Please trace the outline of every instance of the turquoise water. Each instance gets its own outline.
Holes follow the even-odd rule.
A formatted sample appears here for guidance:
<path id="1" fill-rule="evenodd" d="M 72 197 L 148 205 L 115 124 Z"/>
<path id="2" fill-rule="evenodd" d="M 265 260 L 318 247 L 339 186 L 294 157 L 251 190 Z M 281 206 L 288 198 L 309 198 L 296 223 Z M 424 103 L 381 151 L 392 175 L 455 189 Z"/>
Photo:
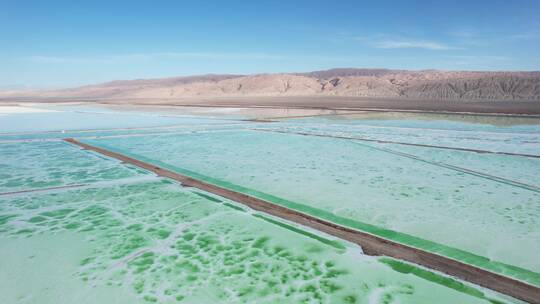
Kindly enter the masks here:
<path id="1" fill-rule="evenodd" d="M 385 144 L 369 143 L 370 146 L 381 148 L 390 153 L 394 151 L 412 155 L 422 160 L 428 161 L 437 164 L 448 164 L 460 168 L 473 170 L 480 173 L 484 173 L 487 177 L 498 177 L 506 179 L 510 182 L 516 182 L 531 186 L 532 190 L 540 188 L 540 181 L 538 174 L 540 159 L 520 156 L 510 156 L 497 154 L 481 153 L 474 153 L 462 151 L 432 148 L 419 148 L 396 144 Z"/>
<path id="2" fill-rule="evenodd" d="M 495 152 L 503 152 L 540 155 L 540 119 L 528 118 L 488 117 L 469 116 L 463 117 L 452 115 L 427 115 L 395 114 L 375 120 L 371 119 L 373 115 L 359 115 L 348 118 L 340 116 L 321 118 L 307 118 L 284 122 L 267 128 L 273 130 L 298 131 L 310 132 L 320 134 L 356 137 L 362 139 L 402 142 L 403 143 L 432 145 L 456 148 L 477 149 Z"/>
<path id="3" fill-rule="evenodd" d="M 88 140 L 89 143 L 108 147 L 177 170 L 185 170 L 233 187 L 252 192 L 259 196 L 270 195 L 278 203 L 357 228 L 367 224 L 383 229 L 406 234 L 395 239 L 483 267 L 538 284 L 540 267 L 536 254 L 540 249 L 540 223 L 537 218 L 540 211 L 540 197 L 533 174 L 540 171 L 540 163 L 538 159 L 499 155 L 485 157 L 477 153 L 468 152 L 466 156 L 444 151 L 444 157 L 420 147 L 408 147 L 397 151 L 360 141 L 252 131 L 232 131 L 216 133 Z M 446 164 L 462 166 L 479 172 L 474 174 Z M 271 125 L 266 128 L 287 129 L 291 124 L 289 120 L 289 126 Z M 406 152 L 421 159 L 406 157 L 395 152 Z M 297 124 L 295 128 L 305 128 L 304 124 Z M 383 231 L 382 235 L 394 235 Z"/>
<path id="4" fill-rule="evenodd" d="M 125 166 L 119 166 L 116 161 L 110 160 L 96 154 L 92 154 L 72 147 L 62 142 L 48 142 L 28 143 L 16 143 L 0 144 L 1 153 L 0 164 L 0 193 L 33 190 L 72 185 L 80 185 L 84 184 L 134 178 L 141 174 L 142 170 Z"/>
<path id="5" fill-rule="evenodd" d="M 0 134 L 11 133 L 63 132 L 78 130 L 106 129 L 119 128 L 137 128 L 182 125 L 213 124 L 221 124 L 238 121 L 235 119 L 229 119 L 206 117 L 199 117 L 191 115 L 166 115 L 157 113 L 145 112 L 125 112 L 93 107 L 84 106 L 76 107 L 56 106 L 42 107 L 52 112 L 34 113 L 17 113 L 0 116 Z"/>
<path id="6" fill-rule="evenodd" d="M 60 139 L 63 133 L 77 137 L 100 136 L 85 141 L 114 148 L 195 176 L 294 208 L 301 202 L 305 212 L 332 215 L 337 223 L 344 219 L 360 220 L 409 235 L 468 250 L 531 270 L 537 269 L 536 259 L 532 255 L 539 231 L 535 217 L 539 212 L 534 191 L 438 167 L 432 164 L 378 150 L 361 142 L 247 130 L 271 125 L 241 122 L 240 126 L 209 122 L 206 118 L 184 120 L 181 125 L 163 129 L 167 125 L 138 125 L 148 129 L 124 130 L 138 124 L 118 121 L 112 126 L 93 121 L 89 131 L 78 129 L 84 124 L 66 125 L 66 133 L 48 129 L 22 134 L 15 128 L 0 141 L 0 303 L 300 303 L 518 303 L 493 292 L 407 263 L 383 257 L 366 257 L 356 245 L 248 209 L 232 201 L 160 178 L 139 169 L 59 141 L 41 141 Z M 454 160 L 461 164 L 458 157 L 408 150 L 406 152 L 433 162 Z M 521 175 L 509 174 L 504 176 L 524 181 L 534 172 L 523 169 Z M 278 128 L 305 125 L 301 120 L 275 123 Z M 44 121 L 58 117 L 49 113 L 37 113 Z M 480 159 L 467 158 L 467 166 L 477 164 Z M 478 169 L 500 173 L 482 165 Z M 459 187 L 460 195 L 448 190 Z"/>
<path id="7" fill-rule="evenodd" d="M 49 164 L 35 162 L 21 171 L 38 172 L 43 176 L 55 162 L 60 170 L 71 169 L 61 165 L 65 155 L 77 155 L 79 163 L 88 163 L 74 175 L 66 171 L 70 179 L 59 181 L 60 186 L 70 182 L 86 185 L 75 188 L 46 190 L 0 196 L 0 259 L 2 263 L 0 299 L 3 303 L 99 303 L 103 302 L 126 303 L 197 303 L 220 302 L 296 303 L 303 301 L 310 303 L 383 303 L 387 302 L 414 303 L 418 301 L 485 303 L 490 299 L 506 300 L 494 294 L 397 261 L 364 256 L 356 246 L 258 213 L 254 213 L 233 202 L 137 171 L 111 160 L 98 158 L 94 155 L 64 143 L 46 143 L 25 143 L 20 153 L 28 152 L 27 157 L 55 149 L 63 153 L 48 153 Z M 92 172 L 103 167 L 115 174 L 88 181 Z M 26 188 L 41 189 L 30 183 Z"/>

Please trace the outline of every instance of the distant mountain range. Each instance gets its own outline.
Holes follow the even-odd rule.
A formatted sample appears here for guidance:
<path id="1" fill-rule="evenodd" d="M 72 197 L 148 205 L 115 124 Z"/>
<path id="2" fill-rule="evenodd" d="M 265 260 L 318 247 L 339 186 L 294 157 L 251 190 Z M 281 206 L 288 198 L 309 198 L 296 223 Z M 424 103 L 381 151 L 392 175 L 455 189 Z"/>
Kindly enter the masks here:
<path id="1" fill-rule="evenodd" d="M 161 98 L 206 97 L 263 96 L 333 96 L 399 98 L 426 100 L 452 100 L 471 101 L 476 100 L 533 101 L 540 101 L 540 71 L 528 72 L 486 72 L 464 71 L 443 71 L 431 70 L 417 71 L 378 69 L 360 69 L 346 68 L 300 73 L 241 75 L 207 75 L 154 79 L 121 80 L 98 84 L 66 89 L 25 91 L 0 91 L 0 97 L 63 97 L 86 98 Z"/>

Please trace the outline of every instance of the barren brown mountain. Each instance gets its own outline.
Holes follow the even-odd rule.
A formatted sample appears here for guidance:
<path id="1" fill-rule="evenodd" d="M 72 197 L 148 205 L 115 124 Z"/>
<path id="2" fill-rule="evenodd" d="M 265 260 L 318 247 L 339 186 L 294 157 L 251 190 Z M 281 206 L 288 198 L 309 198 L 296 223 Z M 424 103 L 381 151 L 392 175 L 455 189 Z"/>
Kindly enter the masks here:
<path id="1" fill-rule="evenodd" d="M 493 100 L 516 101 L 540 101 L 540 72 L 479 72 L 457 71 L 438 71 L 434 70 L 416 71 L 376 69 L 333 69 L 308 73 L 241 75 L 209 75 L 155 79 L 114 81 L 106 83 L 59 90 L 14 92 L 0 92 L 1 97 L 73 97 L 96 98 L 162 98 L 260 96 L 335 96 L 401 98 L 424 100 L 459 100 L 464 101 Z"/>

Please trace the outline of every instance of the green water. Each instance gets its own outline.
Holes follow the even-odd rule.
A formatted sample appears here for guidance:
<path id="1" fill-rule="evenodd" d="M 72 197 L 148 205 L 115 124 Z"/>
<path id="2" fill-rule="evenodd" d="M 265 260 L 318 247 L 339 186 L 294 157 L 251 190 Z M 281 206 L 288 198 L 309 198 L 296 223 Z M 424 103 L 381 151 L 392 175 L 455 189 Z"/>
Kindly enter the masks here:
<path id="1" fill-rule="evenodd" d="M 151 176 L 110 160 L 97 158 L 93 154 L 62 143 L 57 143 L 65 153 L 49 154 L 51 161 L 61 161 L 63 154 L 76 153 L 82 162 L 95 163 L 85 169 L 106 166 L 110 172 L 128 172 L 115 178 L 108 176 L 108 181 L 89 181 L 86 174 L 78 174 L 67 181 L 87 185 L 71 189 L 52 189 L 19 194 L 0 195 L 0 259 L 2 263 L 0 298 L 1 303 L 112 303 L 207 303 L 211 302 L 236 303 L 252 302 L 263 303 L 415 303 L 419 301 L 445 303 L 488 303 L 492 298 L 508 301 L 488 291 L 472 287 L 478 294 L 471 294 L 416 275 L 395 270 L 386 262 L 362 255 L 360 249 L 353 245 L 249 210 L 230 201 Z M 40 144 L 24 144 L 33 146 L 22 150 L 32 154 L 47 146 Z M 31 170 L 47 172 L 36 163 Z"/>
<path id="2" fill-rule="evenodd" d="M 251 195 L 334 222 L 437 253 L 540 286 L 539 264 L 535 254 L 540 250 L 540 223 L 537 215 L 540 211 L 540 194 L 527 188 L 448 168 L 428 162 L 389 153 L 368 144 L 329 138 L 319 138 L 262 132 L 233 131 L 216 133 L 94 140 L 87 141 L 214 184 Z"/>
<path id="3" fill-rule="evenodd" d="M 378 297 L 412 301 L 417 297 L 441 300 L 441 294 L 431 294 L 431 288 L 440 289 L 444 297 L 452 301 L 470 300 L 466 293 L 458 292 L 421 280 L 396 273 L 384 268 L 376 261 L 352 252 L 348 254 L 342 247 L 328 246 L 325 241 L 309 238 L 278 225 L 268 225 L 245 213 L 240 213 L 190 193 L 171 189 L 161 183 L 121 186 L 115 189 L 94 189 L 83 191 L 72 191 L 54 196 L 55 205 L 63 209 L 55 217 L 38 211 L 31 216 L 17 217 L 9 222 L 18 224 L 16 229 L 4 228 L 3 234 L 8 235 L 7 244 L 26 247 L 23 256 L 9 257 L 10 249 L 0 251 L 4 261 L 17 268 L 34 267 L 36 272 L 52 267 L 57 275 L 33 286 L 22 285 L 2 292 L 8 303 L 30 298 L 38 299 L 41 304 L 55 301 L 46 287 L 51 281 L 58 283 L 71 279 L 80 281 L 96 288 L 90 290 L 99 297 L 118 296 L 109 288 L 113 287 L 123 294 L 131 290 L 132 295 L 120 301 L 127 303 L 136 298 L 140 302 L 204 302 L 209 301 L 238 302 L 248 301 L 273 302 L 318 302 L 347 303 L 351 301 L 366 302 L 375 291 L 384 290 Z M 30 200 L 37 199 L 25 197 L 13 200 L 9 209 L 13 213 L 15 206 L 29 205 L 34 210 Z M 69 241 L 65 258 L 60 261 L 53 257 L 58 251 L 48 246 L 64 247 Z M 92 205 L 86 206 L 74 207 L 73 198 L 91 197 Z M 49 194 L 39 198 L 43 203 L 52 199 Z M 80 290 L 63 291 L 69 297 Z M 45 220 L 31 221 L 40 215 Z M 50 210 L 52 206 L 45 203 L 44 207 Z M 115 206 L 111 208 L 109 200 L 113 200 Z M 67 204 L 72 211 L 66 213 Z M 120 199 L 124 194 L 130 199 Z M 83 292 L 90 292 L 85 285 Z M 151 198 L 158 193 L 159 199 Z M 51 263 L 61 267 L 57 270 Z"/>
<path id="4" fill-rule="evenodd" d="M 108 181 L 133 178 L 144 175 L 140 169 L 124 166 L 118 166 L 116 161 L 105 159 L 99 155 L 85 152 L 61 142 L 38 142 L 36 143 L 12 143 L 0 144 L 0 193 L 41 189 L 46 188 Z"/>
<path id="5" fill-rule="evenodd" d="M 377 155 L 376 150 L 356 143 L 240 130 L 261 124 L 224 125 L 194 118 L 184 119 L 185 126 L 154 128 L 169 123 L 153 116 L 143 122 L 153 127 L 143 130 L 124 130 L 47 132 L 15 133 L 18 129 L 10 124 L 14 133 L 1 135 L 0 144 L 0 303 L 372 303 L 520 303 L 489 290 L 398 260 L 363 255 L 360 247 L 316 231 L 251 210 L 235 202 L 160 178 L 142 170 L 56 140 L 64 136 L 103 136 L 87 142 L 105 146 L 196 178 L 362 230 L 470 262 L 529 281 L 535 283 L 535 260 L 531 254 L 538 231 L 536 224 L 536 198 L 525 189 L 506 191 L 507 185 L 487 179 L 472 182 L 483 192 L 473 195 L 467 186 L 461 198 L 443 189 L 471 185 L 470 174 L 442 173 L 416 161 Z M 498 242 L 483 234 L 501 225 Z M 98 121 L 74 123 L 71 128 L 89 125 L 95 129 L 103 125 Z M 524 181 L 531 171 L 524 171 L 520 177 L 510 172 L 503 177 Z M 297 127 L 306 123 L 285 121 L 277 127 Z M 431 185 L 425 190 L 412 185 L 425 182 L 426 177 Z M 508 212 L 502 202 L 510 198 L 514 204 Z M 405 151 L 423 159 L 432 156 L 411 151 Z M 461 238 L 459 224 L 468 231 L 467 238 Z M 64 121 L 76 121 L 78 116 L 63 115 Z M 123 127 L 122 120 L 102 127 Z M 56 118 L 44 112 L 41 122 Z M 468 206 L 479 198 L 482 206 Z M 500 250 L 504 244 L 511 244 L 507 252 Z M 504 263 L 484 258 L 493 255 Z M 136 121 L 129 121 L 126 127 L 138 126 Z M 419 197 L 418 202 L 400 193 Z M 427 199 L 442 197 L 434 204 Z M 16 115 L 3 123 L 17 121 Z M 455 213 L 451 218 L 443 214 L 450 211 Z M 434 155 L 430 162 L 442 161 Z M 463 218 L 453 225 L 451 219 Z M 522 241 L 533 245 L 523 248 Z M 527 249 L 518 253 L 514 248 Z M 477 163 L 473 158 L 468 165 Z"/>

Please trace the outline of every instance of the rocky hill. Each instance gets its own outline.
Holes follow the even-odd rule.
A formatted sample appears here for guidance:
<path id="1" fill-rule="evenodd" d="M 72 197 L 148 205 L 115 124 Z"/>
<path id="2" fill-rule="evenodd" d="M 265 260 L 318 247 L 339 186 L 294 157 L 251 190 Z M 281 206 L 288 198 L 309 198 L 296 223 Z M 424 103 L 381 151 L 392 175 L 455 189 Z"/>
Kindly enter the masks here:
<path id="1" fill-rule="evenodd" d="M 477 100 L 540 101 L 540 72 L 480 72 L 458 71 L 438 71 L 434 70 L 416 71 L 376 69 L 332 69 L 307 73 L 240 75 L 208 75 L 157 79 L 112 81 L 107 83 L 60 90 L 44 91 L 0 92 L 0 96 L 69 97 L 100 98 L 165 98 L 200 97 L 271 96 L 302 96 L 319 95 L 367 97 L 403 98 L 424 100 L 460 100 L 464 101 Z"/>

